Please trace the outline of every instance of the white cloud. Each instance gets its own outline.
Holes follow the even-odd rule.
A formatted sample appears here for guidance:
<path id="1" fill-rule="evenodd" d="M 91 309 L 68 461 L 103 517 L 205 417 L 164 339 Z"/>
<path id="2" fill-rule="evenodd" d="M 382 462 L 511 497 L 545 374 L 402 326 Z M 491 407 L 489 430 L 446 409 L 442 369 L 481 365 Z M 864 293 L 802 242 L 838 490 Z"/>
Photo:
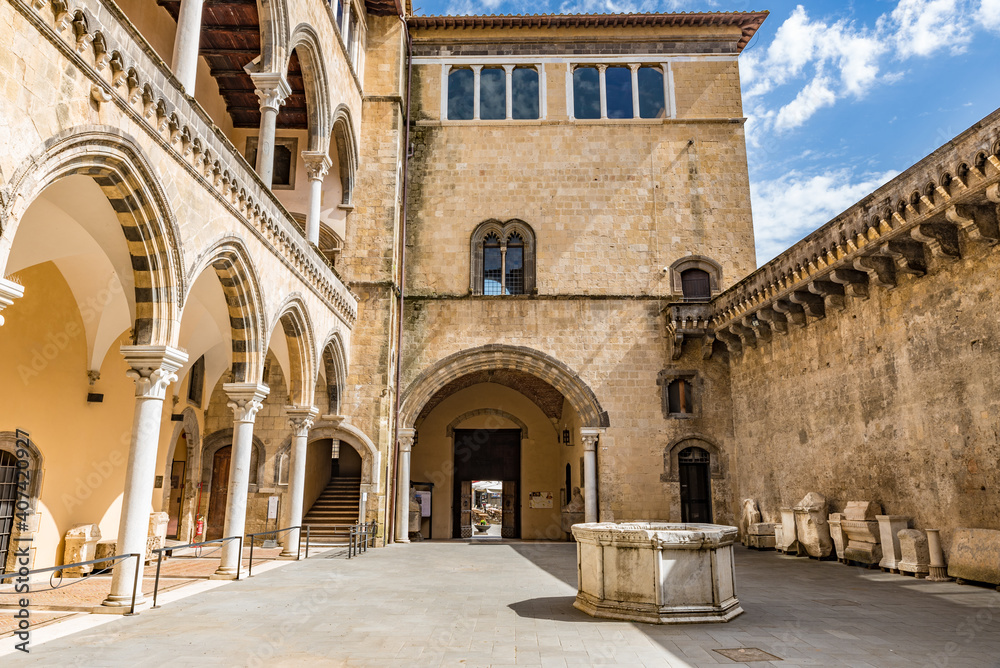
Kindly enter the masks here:
<path id="1" fill-rule="evenodd" d="M 830 79 L 824 76 L 818 76 L 799 92 L 795 99 L 780 109 L 777 114 L 774 125 L 777 130 L 786 130 L 801 126 L 817 111 L 821 108 L 831 106 L 836 102 L 837 96 L 830 88 Z"/>
<path id="2" fill-rule="evenodd" d="M 1000 0 L 982 0 L 980 7 L 977 13 L 977 19 L 979 23 L 989 30 L 1000 31 Z"/>
<path id="3" fill-rule="evenodd" d="M 844 169 L 808 176 L 796 171 L 790 172 L 776 179 L 751 183 L 751 193 L 758 263 L 762 264 L 774 257 L 898 174 L 895 170 L 879 174 L 865 174 L 857 181 L 850 170 Z"/>
<path id="4" fill-rule="evenodd" d="M 898 57 L 903 58 L 914 56 L 927 56 L 947 47 L 953 53 L 960 53 L 965 50 L 972 31 L 969 8 L 966 2 L 958 0 L 901 0 L 888 17 L 884 16 L 879 19 L 879 23 L 893 33 Z"/>

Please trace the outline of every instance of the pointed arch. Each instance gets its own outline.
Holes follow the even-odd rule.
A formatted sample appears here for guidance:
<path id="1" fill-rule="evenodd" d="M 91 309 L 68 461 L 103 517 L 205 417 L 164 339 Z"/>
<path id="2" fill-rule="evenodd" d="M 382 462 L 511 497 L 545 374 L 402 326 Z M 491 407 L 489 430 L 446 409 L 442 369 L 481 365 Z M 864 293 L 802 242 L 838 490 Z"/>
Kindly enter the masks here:
<path id="1" fill-rule="evenodd" d="M 336 147 L 338 164 L 342 188 L 342 206 L 351 206 L 353 201 L 353 191 L 359 159 L 359 149 L 354 127 L 354 122 L 349 108 L 342 103 L 334 112 L 332 134 Z"/>
<path id="2" fill-rule="evenodd" d="M 523 244 L 523 286 L 524 294 L 531 294 L 535 289 L 535 251 L 536 243 L 534 230 L 524 220 L 512 219 L 502 222 L 496 219 L 489 219 L 479 224 L 472 233 L 470 240 L 470 292 L 474 295 L 484 295 L 484 256 L 483 241 L 491 235 L 495 235 L 500 244 L 505 247 L 509 240 L 515 235 L 519 236 Z"/>
<path id="3" fill-rule="evenodd" d="M 287 340 L 290 367 L 287 371 L 287 379 L 290 404 L 297 406 L 312 406 L 314 402 L 315 380 L 315 347 L 312 323 L 306 306 L 300 293 L 295 292 L 289 295 L 279 308 L 276 317 L 269 327 L 267 332 L 274 333 L 279 324 Z"/>
<path id="4" fill-rule="evenodd" d="M 348 368 L 346 351 L 340 332 L 335 332 L 325 343 L 321 355 L 329 400 L 328 413 L 334 415 L 340 415 Z"/>
<path id="5" fill-rule="evenodd" d="M 217 241 L 200 256 L 188 276 L 188 285 L 193 285 L 198 276 L 210 266 L 219 278 L 225 295 L 229 314 L 232 340 L 232 382 L 261 382 L 263 370 L 268 330 L 264 328 L 265 318 L 259 278 L 243 241 L 236 236 L 227 236 Z"/>
<path id="6" fill-rule="evenodd" d="M 419 374 L 402 395 L 399 419 L 400 428 L 413 428 L 423 407 L 436 393 L 454 380 L 476 372 L 500 369 L 512 369 L 531 374 L 548 383 L 562 394 L 579 413 L 583 427 L 601 428 L 610 426 L 608 415 L 589 386 L 569 367 L 551 356 L 531 348 L 496 344 L 492 344 L 453 354 L 439 361 Z"/>
<path id="7" fill-rule="evenodd" d="M 287 47 L 289 40 L 289 22 L 287 8 L 287 2 L 283 0 L 256 0 L 261 42 L 259 68 L 255 71 L 268 72 L 279 71 L 273 66 L 278 62 L 287 62 L 287 55 L 291 52 Z"/>
<path id="8" fill-rule="evenodd" d="M 307 24 L 299 24 L 294 30 L 289 40 L 282 72 L 287 72 L 293 51 L 297 54 L 302 72 L 305 91 L 308 117 L 308 151 L 328 151 L 332 118 L 330 97 L 331 91 L 325 62 L 322 56 L 321 40 L 313 27 Z"/>
<path id="9" fill-rule="evenodd" d="M 135 299 L 135 316 L 132 331 L 132 343 L 138 345 L 176 345 L 179 334 L 179 312 L 186 292 L 179 230 L 156 171 L 137 143 L 119 130 L 102 126 L 69 129 L 48 140 L 11 178 L 0 218 L 0 266 L 5 267 L 21 219 L 30 204 L 49 186 L 75 173 L 92 178 L 109 201 L 121 226 L 131 260 Z"/>

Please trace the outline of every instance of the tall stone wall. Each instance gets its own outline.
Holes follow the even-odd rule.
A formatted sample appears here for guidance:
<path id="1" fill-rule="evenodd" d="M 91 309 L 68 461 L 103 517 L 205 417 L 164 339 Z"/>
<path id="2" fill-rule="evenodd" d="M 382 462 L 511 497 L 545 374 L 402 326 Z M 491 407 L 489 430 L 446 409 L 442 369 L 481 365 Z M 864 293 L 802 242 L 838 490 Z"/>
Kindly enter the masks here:
<path id="1" fill-rule="evenodd" d="M 749 349 L 731 361 L 735 471 L 740 497 L 756 497 L 767 519 L 774 519 L 780 507 L 792 505 L 812 490 L 827 496 L 834 512 L 852 499 L 881 502 L 885 513 L 914 516 L 917 528 L 940 528 L 946 543 L 955 527 L 999 527 L 1000 499 L 1000 338 L 997 327 L 1000 298 L 994 288 L 1000 261 L 992 245 L 964 243 L 962 259 L 938 264 L 927 277 L 902 277 L 894 290 L 872 289 L 869 300 L 850 299 L 847 308 Z"/>

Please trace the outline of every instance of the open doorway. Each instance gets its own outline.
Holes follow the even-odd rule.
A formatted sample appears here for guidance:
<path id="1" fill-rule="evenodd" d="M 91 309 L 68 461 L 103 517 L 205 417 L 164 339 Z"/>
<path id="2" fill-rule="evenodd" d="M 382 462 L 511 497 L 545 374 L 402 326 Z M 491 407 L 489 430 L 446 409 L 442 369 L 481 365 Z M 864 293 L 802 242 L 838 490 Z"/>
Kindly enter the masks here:
<path id="1" fill-rule="evenodd" d="M 167 537 L 173 539 L 179 539 L 180 524 L 183 502 L 188 462 L 188 446 L 186 433 L 182 432 L 174 449 L 174 456 L 171 466 L 169 483 L 170 487 L 168 501 L 168 513 L 169 517 L 167 531 Z"/>
<path id="2" fill-rule="evenodd" d="M 502 495 L 503 481 L 472 481 L 471 488 L 473 497 L 472 504 L 472 514 L 473 538 L 500 538 L 502 531 Z"/>
<path id="3" fill-rule="evenodd" d="M 483 487 L 481 491 L 499 487 L 500 515 L 500 535 L 504 538 L 520 538 L 520 504 L 517 499 L 521 476 L 521 429 L 469 430 L 456 429 L 454 433 L 455 441 L 455 476 L 453 538 L 470 538 L 476 532 L 473 525 L 475 516 L 474 507 L 477 495 L 474 487 L 476 483 Z M 491 492 L 487 492 L 486 498 L 490 499 Z"/>

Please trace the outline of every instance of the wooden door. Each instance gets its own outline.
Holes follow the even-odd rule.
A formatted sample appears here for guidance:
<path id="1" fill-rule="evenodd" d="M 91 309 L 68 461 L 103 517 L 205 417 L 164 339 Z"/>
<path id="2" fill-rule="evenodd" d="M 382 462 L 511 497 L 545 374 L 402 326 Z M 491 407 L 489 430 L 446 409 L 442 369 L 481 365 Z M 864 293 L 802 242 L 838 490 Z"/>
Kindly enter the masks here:
<path id="1" fill-rule="evenodd" d="M 208 523 L 206 539 L 211 540 L 223 537 L 224 524 L 226 512 L 232 446 L 225 446 L 217 451 L 214 457 L 210 493 L 209 510 L 207 519 Z"/>
<path id="2" fill-rule="evenodd" d="M 518 486 L 516 481 L 503 481 L 502 488 L 502 521 L 501 536 L 504 538 L 517 538 L 517 511 L 519 506 L 517 496 L 518 492 L 517 488 Z"/>
<path id="3" fill-rule="evenodd" d="M 178 539 L 179 521 L 182 505 L 185 481 L 186 461 L 176 460 L 172 462 L 172 468 L 170 480 L 169 504 L 168 508 L 169 518 L 167 532 L 168 537 Z"/>
<path id="4" fill-rule="evenodd" d="M 472 516 L 471 512 L 472 506 L 472 481 L 461 481 L 460 488 L 460 529 L 459 534 L 461 538 L 471 538 L 472 534 Z"/>
<path id="5" fill-rule="evenodd" d="M 710 469 L 710 458 L 709 453 L 699 448 L 686 448 L 678 456 L 682 522 L 689 523 L 712 523 Z"/>

